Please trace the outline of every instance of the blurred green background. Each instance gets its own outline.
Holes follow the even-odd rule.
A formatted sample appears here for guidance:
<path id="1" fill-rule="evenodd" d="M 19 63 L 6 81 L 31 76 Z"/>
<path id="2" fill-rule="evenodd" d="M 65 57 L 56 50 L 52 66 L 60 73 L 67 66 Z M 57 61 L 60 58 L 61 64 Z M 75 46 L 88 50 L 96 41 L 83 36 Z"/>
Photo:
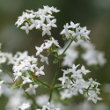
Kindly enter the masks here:
<path id="1" fill-rule="evenodd" d="M 25 32 L 19 29 L 14 25 L 17 19 L 17 17 L 21 15 L 24 10 L 29 9 L 38 10 L 38 8 L 42 8 L 44 4 L 45 5 L 54 6 L 61 10 L 61 12 L 56 15 L 58 28 L 53 30 L 53 34 L 59 41 L 62 46 L 63 43 L 60 37 L 59 33 L 62 29 L 63 25 L 67 22 L 73 21 L 73 22 L 77 23 L 77 22 L 81 24 L 81 26 L 87 26 L 90 31 L 91 29 L 91 39 L 94 44 L 95 44 L 96 48 L 97 49 L 102 51 L 105 52 L 106 57 L 107 61 L 106 65 L 100 68 L 93 70 L 94 72 L 95 70 L 94 76 L 102 85 L 105 84 L 110 83 L 110 0 L 0 0 L 0 41 L 3 45 L 3 50 L 6 51 L 16 53 L 14 52 L 19 51 L 28 50 L 30 54 L 34 54 L 35 50 L 34 46 L 37 45 L 39 46 L 43 41 L 44 39 L 45 38 L 41 37 L 41 33 L 37 31 L 31 31 L 28 36 L 27 34 L 26 36 Z M 104 100 L 105 102 L 110 104 L 110 100 L 105 94 L 105 98 Z M 2 104 L 0 101 L 0 106 L 2 106 Z"/>

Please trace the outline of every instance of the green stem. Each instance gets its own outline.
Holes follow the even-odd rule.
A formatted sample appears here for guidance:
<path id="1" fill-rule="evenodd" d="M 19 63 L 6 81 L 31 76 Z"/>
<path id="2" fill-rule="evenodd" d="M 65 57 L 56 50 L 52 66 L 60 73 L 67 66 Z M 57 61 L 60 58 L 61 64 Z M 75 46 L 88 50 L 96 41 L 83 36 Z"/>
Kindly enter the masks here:
<path id="1" fill-rule="evenodd" d="M 63 55 L 67 50 L 69 48 L 73 41 L 73 38 L 64 50 L 62 54 Z"/>
<path id="2" fill-rule="evenodd" d="M 56 82 L 60 68 L 60 60 L 57 64 L 57 66 L 58 66 L 56 71 L 55 74 L 54 78 L 50 87 L 50 91 L 49 102 L 51 102 L 53 91 L 54 91 Z M 73 38 L 68 45 L 64 50 L 62 54 L 62 55 L 65 54 L 65 53 L 72 43 L 73 42 Z"/>
<path id="3" fill-rule="evenodd" d="M 40 80 L 36 78 L 35 80 L 44 86 L 48 88 L 49 88 L 49 85 L 47 83 Z"/>
<path id="4" fill-rule="evenodd" d="M 32 100 L 33 104 L 31 105 L 33 105 L 33 109 L 35 109 L 39 107 L 36 103 L 33 97 L 30 95 L 24 90 L 24 92 L 28 97 L 28 98 Z"/>
<path id="5" fill-rule="evenodd" d="M 60 62 L 58 62 L 57 65 L 57 67 L 54 78 L 50 87 L 50 91 L 49 102 L 51 102 L 53 92 L 55 88 L 55 84 L 57 79 L 60 68 Z"/>
<path id="6" fill-rule="evenodd" d="M 33 74 L 34 73 L 29 72 L 29 74 L 33 81 L 37 83 L 38 84 L 39 83 L 44 86 L 44 87 L 49 88 L 49 85 L 47 83 L 40 80 L 36 78 Z"/>

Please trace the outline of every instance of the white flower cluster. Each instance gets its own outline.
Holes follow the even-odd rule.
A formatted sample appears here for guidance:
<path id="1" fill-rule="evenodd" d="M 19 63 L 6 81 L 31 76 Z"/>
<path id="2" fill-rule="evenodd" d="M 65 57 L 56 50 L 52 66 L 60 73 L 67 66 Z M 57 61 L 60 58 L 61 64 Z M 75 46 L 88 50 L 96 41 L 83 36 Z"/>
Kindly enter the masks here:
<path id="1" fill-rule="evenodd" d="M 13 56 L 12 54 L 7 52 L 3 52 L 0 50 L 0 64 L 8 62 L 8 64 L 10 64 L 10 60 L 12 60 Z M 0 45 L 0 49 L 1 49 L 1 43 Z"/>
<path id="2" fill-rule="evenodd" d="M 28 103 L 24 103 L 18 107 L 20 108 L 18 109 L 23 110 L 30 110 L 28 109 L 32 106 Z"/>
<path id="3" fill-rule="evenodd" d="M 95 49 L 94 45 L 90 42 L 80 40 L 80 41 L 76 43 L 77 42 L 73 42 L 65 53 L 66 54 L 63 59 L 63 66 L 72 66 L 73 64 L 74 62 L 75 64 L 76 59 L 78 59 L 80 55 L 81 54 L 81 58 L 85 61 L 87 65 L 91 66 L 92 65 L 98 65 L 103 66 L 106 62 L 105 56 L 104 53 L 99 51 Z M 67 47 L 68 43 L 67 43 L 64 48 L 60 49 L 59 50 L 59 54 L 61 54 L 63 50 Z M 83 53 L 79 53 L 81 52 L 79 51 L 78 51 L 77 47 L 78 47 L 80 46 L 83 51 Z M 73 53 L 75 54 L 72 54 Z"/>
<path id="4" fill-rule="evenodd" d="M 43 73 L 44 66 L 41 66 L 39 69 L 38 65 L 38 61 L 37 63 L 38 59 L 33 56 L 29 56 L 27 52 L 21 53 L 19 52 L 15 55 L 14 60 L 16 60 L 12 63 L 14 63 L 13 70 L 14 73 L 13 73 L 15 77 L 15 79 L 16 81 L 19 77 L 22 78 L 23 82 L 23 84 L 29 83 L 33 82 L 31 78 L 30 80 L 30 76 L 28 72 L 32 72 L 30 73 L 34 75 L 37 77 L 39 77 L 41 75 L 45 75 L 44 71 Z"/>
<path id="5" fill-rule="evenodd" d="M 13 56 L 11 53 L 4 52 L 0 52 L 0 64 L 5 63 L 8 61 L 8 64 L 10 64 L 10 60 L 12 60 Z"/>
<path id="6" fill-rule="evenodd" d="M 45 40 L 45 42 L 39 47 L 35 46 L 37 47 L 35 47 L 37 51 L 36 54 L 36 56 L 40 56 L 41 57 L 41 61 L 44 62 L 44 61 L 48 63 L 47 59 L 48 61 L 48 59 L 49 58 L 45 57 L 42 55 L 41 54 L 44 50 L 48 50 L 51 46 L 52 48 L 52 44 L 53 45 L 57 47 L 60 47 L 58 41 L 56 40 L 52 37 L 50 40 Z"/>
<path id="7" fill-rule="evenodd" d="M 5 89 L 4 95 L 5 94 L 10 98 L 6 108 L 8 110 L 15 110 L 16 106 L 20 105 L 21 106 L 17 107 L 19 110 L 28 110 L 32 109 L 31 106 L 32 103 L 38 105 L 40 109 L 36 108 L 34 109 L 39 110 L 59 110 L 63 107 L 61 103 L 63 101 L 59 100 L 59 94 L 58 96 L 54 91 L 56 89 L 60 92 L 62 100 L 67 98 L 71 98 L 80 94 L 87 98 L 89 100 L 95 103 L 99 100 L 101 100 L 101 99 L 98 95 L 100 94 L 99 83 L 95 81 L 91 78 L 87 79 L 87 74 L 91 72 L 85 68 L 86 67 L 82 65 L 80 69 L 79 65 L 74 65 L 75 61 L 78 57 L 80 57 L 89 65 L 97 64 L 101 65 L 105 64 L 106 61 L 103 53 L 96 50 L 95 49 L 93 45 L 89 42 L 89 37 L 90 31 L 85 27 L 81 27 L 79 23 L 74 24 L 73 22 L 67 23 L 66 24 L 60 34 L 64 36 L 66 40 L 70 41 L 65 47 L 61 49 L 59 44 L 57 40 L 54 39 L 51 35 L 51 31 L 53 27 L 55 28 L 57 27 L 56 22 L 56 20 L 53 14 L 59 12 L 59 10 L 53 7 L 45 6 L 44 5 L 43 9 L 40 9 L 36 12 L 32 10 L 27 10 L 20 16 L 15 24 L 21 29 L 26 31 L 27 35 L 31 29 L 42 30 L 42 36 L 47 35 L 48 35 L 48 39 L 44 41 L 44 43 L 39 47 L 37 46 L 35 47 L 36 51 L 36 57 L 34 56 L 30 56 L 27 51 L 23 52 L 18 52 L 14 55 L 4 52 L 0 51 L 0 64 L 4 63 L 11 64 L 12 66 L 13 73 L 14 77 L 14 87 L 12 86 L 14 88 L 20 87 L 22 92 L 22 95 L 20 92 L 20 94 L 15 91 L 13 93 L 9 91 L 7 94 Z M 42 62 L 46 62 L 44 63 L 49 64 L 48 56 L 50 56 L 51 54 L 54 58 L 53 62 L 57 63 L 56 64 L 56 67 L 58 66 L 62 66 L 58 69 L 57 70 L 57 67 L 55 72 L 55 76 L 53 79 L 52 84 L 49 84 L 38 79 L 41 75 L 45 75 L 44 70 L 44 66 L 39 66 L 39 61 Z M 36 84 L 39 83 L 43 86 L 47 87 L 47 88 L 50 92 L 50 94 L 45 96 L 39 97 L 31 97 L 31 95 L 36 96 L 36 89 L 40 85 Z M 63 73 L 62 77 L 58 78 L 60 70 L 64 65 L 70 67 L 67 69 L 62 69 Z M 30 103 L 29 101 L 31 100 L 24 99 L 24 90 L 25 88 L 25 93 L 30 97 L 28 98 L 32 99 Z M 2 92 L 2 85 L 4 80 L 4 78 L 2 82 L 0 79 L 0 95 Z M 76 50 L 79 46 L 85 51 L 80 51 L 80 52 Z M 15 107 L 13 106 L 13 102 L 15 102 Z M 60 65 L 62 61 L 63 61 L 63 65 Z M 57 83 L 57 78 L 60 82 L 60 85 L 58 81 Z M 61 106 L 56 106 L 59 104 Z M 23 103 L 23 102 L 27 102 L 28 103 Z M 8 82 L 10 83 L 12 80 Z M 7 95 L 11 94 L 10 96 Z M 15 97 L 12 96 L 14 95 Z M 17 100 L 16 102 L 14 101 Z M 60 101 L 59 103 L 58 100 Z"/>
<path id="8" fill-rule="evenodd" d="M 109 106 L 108 105 L 104 103 L 92 104 L 85 101 L 85 102 L 79 104 L 75 104 L 74 107 L 74 110 L 109 110 Z M 71 110 L 73 107 L 71 105 L 70 109 L 67 108 L 67 109 L 64 110 Z"/>
<path id="9" fill-rule="evenodd" d="M 36 109 L 39 110 L 61 110 L 61 108 L 57 108 L 51 103 L 47 103 L 47 105 L 45 105 L 41 108 L 43 109 Z"/>
<path id="10" fill-rule="evenodd" d="M 1 43 L 0 45 L 0 65 L 5 63 L 10 64 L 10 62 L 13 58 L 13 55 L 10 53 L 6 52 L 2 52 L 1 49 Z M 0 69 L 0 72 L 2 72 L 2 69 Z"/>
<path id="11" fill-rule="evenodd" d="M 6 109 L 4 110 L 19 110 L 17 108 L 24 103 L 24 102 L 29 103 L 31 104 L 31 100 L 27 97 L 26 96 L 24 93 L 24 90 L 22 88 L 16 89 L 10 89 L 9 85 L 6 85 L 6 83 L 12 84 L 12 79 L 9 75 L 9 74 L 2 73 L 4 74 L 0 74 L 0 78 L 4 81 L 2 88 L 2 92 L 3 96 L 4 96 L 8 99 L 6 104 L 4 108 Z"/>
<path id="12" fill-rule="evenodd" d="M 79 23 L 75 24 L 71 21 L 70 24 L 70 26 L 67 22 L 65 26 L 64 24 L 64 29 L 62 30 L 60 34 L 65 36 L 67 40 L 68 39 L 73 39 L 77 41 L 81 40 L 81 39 L 85 40 L 89 40 L 89 36 L 90 32 L 89 29 L 88 31 L 86 27 L 80 27 Z"/>
<path id="13" fill-rule="evenodd" d="M 82 54 L 83 61 L 84 60 L 85 60 L 88 66 L 89 65 L 98 65 L 102 66 L 106 63 L 105 54 L 103 52 L 96 50 L 92 43 L 88 42 L 82 42 L 81 45 L 82 47 L 85 51 L 86 52 Z"/>
<path id="14" fill-rule="evenodd" d="M 98 94 L 100 94 L 100 91 L 98 87 L 100 84 L 96 82 L 91 79 L 90 78 L 87 82 L 84 78 L 90 71 L 84 68 L 86 67 L 82 66 L 81 69 L 78 69 L 79 65 L 73 65 L 72 67 L 66 70 L 63 70 L 63 76 L 58 79 L 60 80 L 62 84 L 62 88 L 65 90 L 61 91 L 61 97 L 62 99 L 71 98 L 71 97 L 79 94 L 79 93 L 82 94 L 88 98 L 88 100 L 90 100 L 94 102 L 95 104 L 98 100 L 102 100 L 101 99 L 99 96 L 98 98 Z"/>
<path id="15" fill-rule="evenodd" d="M 51 104 L 53 107 L 61 108 L 62 110 L 66 110 L 64 109 L 65 107 L 60 101 L 56 100 L 59 99 L 59 96 L 56 96 L 56 94 L 53 94 L 53 98 L 51 102 L 51 103 L 48 102 L 49 96 L 48 94 L 42 94 L 44 95 L 39 95 L 36 97 L 36 101 L 37 105 L 41 106 L 41 108 L 44 104 L 44 106 L 50 104 Z"/>
<path id="16" fill-rule="evenodd" d="M 53 17 L 53 13 L 55 13 L 59 12 L 59 10 L 53 7 L 45 6 L 44 5 L 43 9 L 40 9 L 36 12 L 35 12 L 32 10 L 27 10 L 24 12 L 23 12 L 22 16 L 20 16 L 15 24 L 23 30 L 25 30 L 28 35 L 29 31 L 33 29 L 33 28 L 37 29 L 41 29 L 43 32 L 42 31 L 42 36 L 47 35 L 45 34 L 50 35 L 51 35 L 51 31 L 52 27 L 56 27 L 55 28 L 57 27 L 56 22 L 56 20 L 54 16 Z"/>

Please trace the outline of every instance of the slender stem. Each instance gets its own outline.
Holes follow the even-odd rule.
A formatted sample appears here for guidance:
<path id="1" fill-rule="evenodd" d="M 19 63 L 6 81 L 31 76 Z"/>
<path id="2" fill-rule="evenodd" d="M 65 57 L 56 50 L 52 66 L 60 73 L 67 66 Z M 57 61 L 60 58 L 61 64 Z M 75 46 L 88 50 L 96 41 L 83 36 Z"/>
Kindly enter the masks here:
<path id="1" fill-rule="evenodd" d="M 35 80 L 39 82 L 41 84 L 48 88 L 49 88 L 49 86 L 46 82 L 42 82 L 42 81 L 36 78 Z"/>
<path id="2" fill-rule="evenodd" d="M 36 103 L 33 97 L 30 95 L 24 90 L 24 92 L 28 97 L 29 98 L 31 99 L 33 103 L 33 107 L 36 107 L 34 109 L 39 107 Z"/>
<path id="3" fill-rule="evenodd" d="M 73 40 L 70 41 L 70 42 L 64 50 L 62 54 L 63 55 L 67 50 L 70 46 L 72 44 Z"/>
<path id="4" fill-rule="evenodd" d="M 53 92 L 55 88 L 55 84 L 57 79 L 60 68 L 60 62 L 58 62 L 57 65 L 57 67 L 54 78 L 50 87 L 51 90 L 50 91 L 49 102 L 51 102 Z"/>
<path id="5" fill-rule="evenodd" d="M 60 60 L 57 64 L 57 66 L 58 66 L 56 71 L 55 74 L 55 75 L 50 88 L 51 90 L 50 91 L 49 102 L 51 102 L 53 92 L 55 88 L 55 84 L 57 79 L 60 68 Z M 72 39 L 66 48 L 65 48 L 62 54 L 63 55 L 67 50 L 70 46 L 72 44 L 73 40 Z"/>
<path id="6" fill-rule="evenodd" d="M 33 74 L 34 73 L 29 72 L 29 74 L 32 79 L 33 80 L 37 83 L 39 83 L 44 86 L 44 87 L 49 88 L 49 85 L 47 83 L 40 80 L 36 78 Z"/>
<path id="7" fill-rule="evenodd" d="M 51 89 L 49 97 L 49 100 L 47 101 L 51 102 L 52 97 L 53 89 Z"/>

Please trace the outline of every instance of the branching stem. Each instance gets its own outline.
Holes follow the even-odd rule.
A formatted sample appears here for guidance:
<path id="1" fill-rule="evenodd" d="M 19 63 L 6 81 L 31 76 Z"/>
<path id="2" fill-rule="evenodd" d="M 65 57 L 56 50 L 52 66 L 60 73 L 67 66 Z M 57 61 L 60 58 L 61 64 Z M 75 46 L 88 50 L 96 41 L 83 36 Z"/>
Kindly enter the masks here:
<path id="1" fill-rule="evenodd" d="M 49 101 L 50 103 L 52 99 L 52 95 L 55 88 L 56 80 L 57 80 L 60 69 L 60 61 L 58 61 L 56 70 L 54 78 L 50 87 L 50 92 Z M 65 54 L 65 53 L 68 49 L 72 43 L 73 41 L 72 39 L 66 48 L 65 48 L 62 54 L 62 55 Z"/>

